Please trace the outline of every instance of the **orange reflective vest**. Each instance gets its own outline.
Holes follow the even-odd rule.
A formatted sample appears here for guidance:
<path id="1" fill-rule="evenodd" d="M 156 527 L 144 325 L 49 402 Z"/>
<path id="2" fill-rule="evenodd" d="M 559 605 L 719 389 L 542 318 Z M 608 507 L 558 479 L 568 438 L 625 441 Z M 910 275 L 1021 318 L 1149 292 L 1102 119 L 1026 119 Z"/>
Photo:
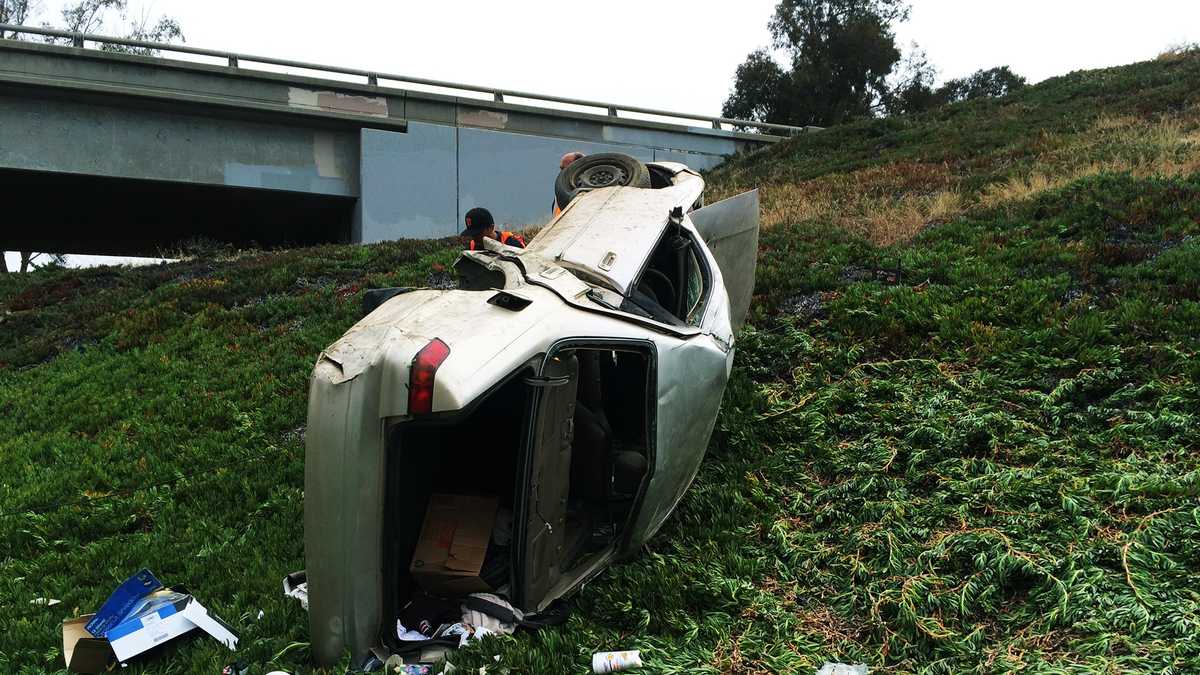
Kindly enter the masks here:
<path id="1" fill-rule="evenodd" d="M 520 248 L 525 248 L 525 240 L 519 235 L 510 231 L 500 231 L 498 235 L 497 239 L 503 244 Z M 475 242 L 473 239 L 468 242 L 468 250 L 476 250 Z"/>

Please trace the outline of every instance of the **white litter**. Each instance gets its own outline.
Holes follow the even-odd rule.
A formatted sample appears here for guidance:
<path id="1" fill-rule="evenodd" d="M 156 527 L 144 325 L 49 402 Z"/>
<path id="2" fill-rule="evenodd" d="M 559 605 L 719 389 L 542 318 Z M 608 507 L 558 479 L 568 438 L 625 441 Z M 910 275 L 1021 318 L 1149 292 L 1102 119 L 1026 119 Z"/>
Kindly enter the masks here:
<path id="1" fill-rule="evenodd" d="M 397 638 L 404 641 L 420 641 L 430 639 L 418 631 L 407 629 L 401 621 L 397 620 Z"/>
<path id="2" fill-rule="evenodd" d="M 283 580 L 283 595 L 297 599 L 300 603 L 304 611 L 308 611 L 307 579 L 304 570 L 286 575 Z"/>
<path id="3" fill-rule="evenodd" d="M 850 664 L 826 662 L 817 672 L 816 675 L 868 675 L 868 666 L 864 664 Z"/>
<path id="4" fill-rule="evenodd" d="M 601 674 L 621 671 L 631 668 L 641 667 L 643 663 L 640 658 L 640 650 L 625 650 L 627 651 L 600 652 L 593 654 L 592 661 L 593 673 Z"/>

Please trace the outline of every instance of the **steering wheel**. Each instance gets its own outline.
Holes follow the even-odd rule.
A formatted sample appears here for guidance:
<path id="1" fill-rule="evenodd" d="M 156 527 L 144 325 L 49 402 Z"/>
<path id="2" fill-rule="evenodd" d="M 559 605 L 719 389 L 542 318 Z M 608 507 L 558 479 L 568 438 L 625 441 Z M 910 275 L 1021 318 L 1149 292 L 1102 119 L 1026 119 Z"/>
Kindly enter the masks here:
<path id="1" fill-rule="evenodd" d="M 654 269 L 647 269 L 644 273 L 641 283 L 649 285 L 654 291 L 653 295 L 660 305 L 668 311 L 674 313 L 674 305 L 677 298 L 675 288 L 672 282 L 666 275 L 659 271 Z"/>

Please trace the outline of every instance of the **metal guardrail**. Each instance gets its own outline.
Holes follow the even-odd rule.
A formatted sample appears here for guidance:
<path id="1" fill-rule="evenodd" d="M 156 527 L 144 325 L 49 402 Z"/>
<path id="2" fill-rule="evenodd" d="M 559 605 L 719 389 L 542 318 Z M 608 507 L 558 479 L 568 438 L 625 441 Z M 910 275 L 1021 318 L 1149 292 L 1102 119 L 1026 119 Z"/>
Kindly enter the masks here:
<path id="1" fill-rule="evenodd" d="M 244 69 L 243 63 L 255 63 L 366 78 L 367 85 L 376 86 L 383 80 L 488 94 L 497 102 L 503 102 L 508 97 L 604 109 L 609 117 L 619 117 L 620 112 L 649 115 L 695 121 L 700 120 L 710 123 L 713 129 L 723 129 L 722 125 L 738 126 L 768 131 L 780 131 L 789 136 L 809 131 L 812 127 L 806 127 L 675 112 L 533 93 L 412 77 L 404 75 L 325 65 L 171 44 L 105 36 L 54 29 L 19 25 L 0 24 L 0 33 L 20 33 L 70 39 L 75 48 L 84 48 L 87 42 L 118 45 L 142 49 L 190 54 L 224 59 L 230 68 Z"/>

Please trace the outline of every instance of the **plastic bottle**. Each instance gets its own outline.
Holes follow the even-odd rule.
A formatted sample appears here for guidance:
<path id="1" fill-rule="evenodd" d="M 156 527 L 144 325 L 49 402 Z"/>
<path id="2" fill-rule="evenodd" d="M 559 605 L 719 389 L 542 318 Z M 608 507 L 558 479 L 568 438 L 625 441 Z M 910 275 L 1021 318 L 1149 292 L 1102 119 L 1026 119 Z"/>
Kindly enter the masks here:
<path id="1" fill-rule="evenodd" d="M 593 673 L 610 673 L 642 666 L 639 650 L 629 650 L 627 651 L 599 652 L 594 654 L 592 660 Z"/>

